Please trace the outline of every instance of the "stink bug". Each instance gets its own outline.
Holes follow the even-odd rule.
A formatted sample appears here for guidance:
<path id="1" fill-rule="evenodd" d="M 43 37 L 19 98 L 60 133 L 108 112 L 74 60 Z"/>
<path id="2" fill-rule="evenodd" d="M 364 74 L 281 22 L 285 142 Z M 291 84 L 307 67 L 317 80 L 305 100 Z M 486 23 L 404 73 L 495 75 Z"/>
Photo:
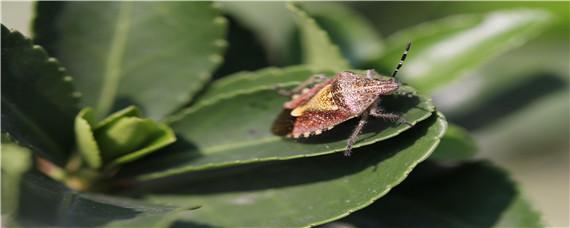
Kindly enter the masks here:
<path id="1" fill-rule="evenodd" d="M 411 42 L 409 42 L 399 62 L 390 79 L 377 79 L 378 74 L 373 70 L 368 70 L 365 77 L 349 71 L 338 72 L 333 78 L 328 78 L 323 75 L 315 75 L 290 91 L 278 91 L 283 95 L 291 96 L 292 99 L 283 105 L 293 119 L 292 127 L 285 136 L 294 138 L 307 137 L 320 134 L 324 131 L 329 130 L 341 123 L 356 117 L 361 119 L 348 140 L 345 155 L 350 156 L 353 145 L 367 122 L 369 116 L 391 120 L 397 120 L 407 123 L 400 115 L 386 112 L 379 106 L 380 97 L 394 93 L 401 85 L 395 78 L 404 61 L 411 46 Z"/>

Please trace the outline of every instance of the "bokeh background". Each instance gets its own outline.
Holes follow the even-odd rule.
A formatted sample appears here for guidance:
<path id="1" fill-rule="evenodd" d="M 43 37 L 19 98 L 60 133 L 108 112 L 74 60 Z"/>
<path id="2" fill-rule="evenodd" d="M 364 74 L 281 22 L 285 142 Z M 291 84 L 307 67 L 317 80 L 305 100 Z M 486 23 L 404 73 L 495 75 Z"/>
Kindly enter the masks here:
<path id="1" fill-rule="evenodd" d="M 437 105 L 448 117 L 450 121 L 464 127 L 474 135 L 480 148 L 476 159 L 489 159 L 508 170 L 514 179 L 520 183 L 522 190 L 537 209 L 543 213 L 543 218 L 548 226 L 569 227 L 570 177 L 570 93 L 569 89 L 570 75 L 570 18 L 569 13 L 570 3 L 565 2 L 353 2 L 343 3 L 361 15 L 371 23 L 380 37 L 385 38 L 401 29 L 452 15 L 489 12 L 497 10 L 524 9 L 542 9 L 553 14 L 553 21 L 545 31 L 525 44 L 491 59 L 482 66 L 466 73 L 457 80 L 432 94 Z M 235 12 L 252 10 L 260 10 L 273 13 L 272 19 L 267 21 L 275 31 L 267 31 L 264 36 L 256 38 L 253 32 L 243 28 L 243 32 L 249 34 L 270 49 L 279 49 L 279 45 L 286 45 L 286 36 L 279 36 L 285 31 L 293 30 L 294 23 L 284 15 L 288 14 L 282 3 L 238 3 L 223 3 Z M 26 35 L 30 35 L 30 24 L 33 17 L 33 2 L 6 2 L 2 1 L 1 22 L 11 28 L 16 29 Z M 260 64 L 250 65 L 251 70 L 268 64 L 283 65 L 289 64 L 275 56 L 266 55 Z M 222 69 L 217 75 L 223 75 L 240 69 Z M 259 47 L 246 47 L 252 50 Z"/>

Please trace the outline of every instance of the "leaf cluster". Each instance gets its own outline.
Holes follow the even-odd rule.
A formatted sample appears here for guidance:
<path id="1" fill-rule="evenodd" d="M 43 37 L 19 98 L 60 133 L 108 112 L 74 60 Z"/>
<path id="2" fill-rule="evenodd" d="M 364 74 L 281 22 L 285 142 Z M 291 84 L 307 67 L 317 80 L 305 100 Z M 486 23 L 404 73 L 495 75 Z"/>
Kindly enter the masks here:
<path id="1" fill-rule="evenodd" d="M 258 3 L 264 10 L 255 10 L 246 3 L 170 2 L 39 2 L 36 7 L 33 41 L 2 26 L 2 178 L 3 222 L 11 226 L 143 226 L 151 227 L 188 226 L 288 227 L 347 224 L 366 227 L 426 225 L 439 227 L 475 226 L 541 226 L 540 217 L 528 204 L 505 172 L 492 164 L 471 160 L 477 149 L 475 141 L 463 127 L 448 123 L 428 94 L 460 77 L 466 71 L 534 36 L 549 22 L 549 14 L 536 10 L 517 10 L 455 16 L 405 29 L 383 40 L 365 18 L 344 4 L 280 4 Z M 413 56 L 401 72 L 405 83 L 397 94 L 383 97 L 381 105 L 388 111 L 402 114 L 410 125 L 378 120 L 370 121 L 354 146 L 354 156 L 348 158 L 341 156 L 356 120 L 350 120 L 319 136 L 301 140 L 292 140 L 275 135 L 270 126 L 280 119 L 282 106 L 289 98 L 278 95 L 274 88 L 292 88 L 314 74 L 334 75 L 337 71 L 352 70 L 357 72 L 372 67 L 388 75 L 409 39 L 414 41 Z M 264 14 L 283 15 L 292 22 L 274 25 L 263 18 Z M 262 50 L 237 52 L 242 41 Z M 499 20 L 505 23 L 500 30 L 488 32 L 485 28 Z M 264 57 L 268 66 L 250 63 Z"/>

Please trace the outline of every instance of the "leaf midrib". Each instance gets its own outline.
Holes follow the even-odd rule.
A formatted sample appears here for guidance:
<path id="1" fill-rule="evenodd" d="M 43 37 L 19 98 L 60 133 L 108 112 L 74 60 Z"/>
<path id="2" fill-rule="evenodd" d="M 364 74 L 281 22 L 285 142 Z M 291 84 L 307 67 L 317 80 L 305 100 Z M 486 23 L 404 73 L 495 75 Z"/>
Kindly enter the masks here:
<path id="1" fill-rule="evenodd" d="M 110 110 L 114 102 L 117 92 L 121 75 L 121 66 L 126 47 L 128 32 L 131 24 L 130 15 L 132 3 L 127 1 L 119 3 L 121 4 L 119 8 L 117 24 L 112 38 L 109 53 L 105 65 L 103 77 L 103 85 L 99 97 L 99 101 L 96 108 L 97 116 L 101 117 L 107 114 Z"/>

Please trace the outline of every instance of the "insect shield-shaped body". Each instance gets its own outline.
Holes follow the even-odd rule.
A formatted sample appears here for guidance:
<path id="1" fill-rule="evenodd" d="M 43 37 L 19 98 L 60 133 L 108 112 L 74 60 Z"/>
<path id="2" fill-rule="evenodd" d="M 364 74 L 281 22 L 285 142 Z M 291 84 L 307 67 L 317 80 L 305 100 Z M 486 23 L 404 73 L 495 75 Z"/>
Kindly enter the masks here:
<path id="1" fill-rule="evenodd" d="M 324 131 L 328 130 L 341 123 L 356 117 L 360 117 L 360 121 L 348 140 L 345 155 L 349 156 L 353 145 L 366 123 L 369 116 L 377 117 L 392 120 L 399 120 L 403 123 L 408 123 L 400 115 L 384 112 L 378 105 L 382 96 L 391 94 L 400 88 L 400 83 L 395 78 L 404 61 L 412 44 L 409 43 L 390 79 L 377 79 L 377 72 L 368 69 L 366 76 L 347 71 L 337 73 L 334 77 L 329 79 L 321 75 L 315 75 L 291 91 L 281 92 L 292 97 L 290 101 L 285 103 L 283 108 L 290 113 L 282 113 L 293 119 L 291 124 L 285 121 L 281 121 L 281 117 L 274 123 L 273 132 L 277 134 L 295 138 L 306 137 L 320 134 Z"/>
<path id="2" fill-rule="evenodd" d="M 286 136 L 296 138 L 317 135 L 327 130 L 332 128 L 336 125 L 361 115 L 364 111 L 368 111 L 369 107 L 374 103 L 379 96 L 390 94 L 399 88 L 399 83 L 394 79 L 381 80 L 366 78 L 352 72 L 346 71 L 337 73 L 335 77 L 318 84 L 311 88 L 304 88 L 301 94 L 295 94 L 292 100 L 284 104 L 284 108 L 292 110 L 289 114 L 296 118 L 294 122 L 292 131 Z"/>

